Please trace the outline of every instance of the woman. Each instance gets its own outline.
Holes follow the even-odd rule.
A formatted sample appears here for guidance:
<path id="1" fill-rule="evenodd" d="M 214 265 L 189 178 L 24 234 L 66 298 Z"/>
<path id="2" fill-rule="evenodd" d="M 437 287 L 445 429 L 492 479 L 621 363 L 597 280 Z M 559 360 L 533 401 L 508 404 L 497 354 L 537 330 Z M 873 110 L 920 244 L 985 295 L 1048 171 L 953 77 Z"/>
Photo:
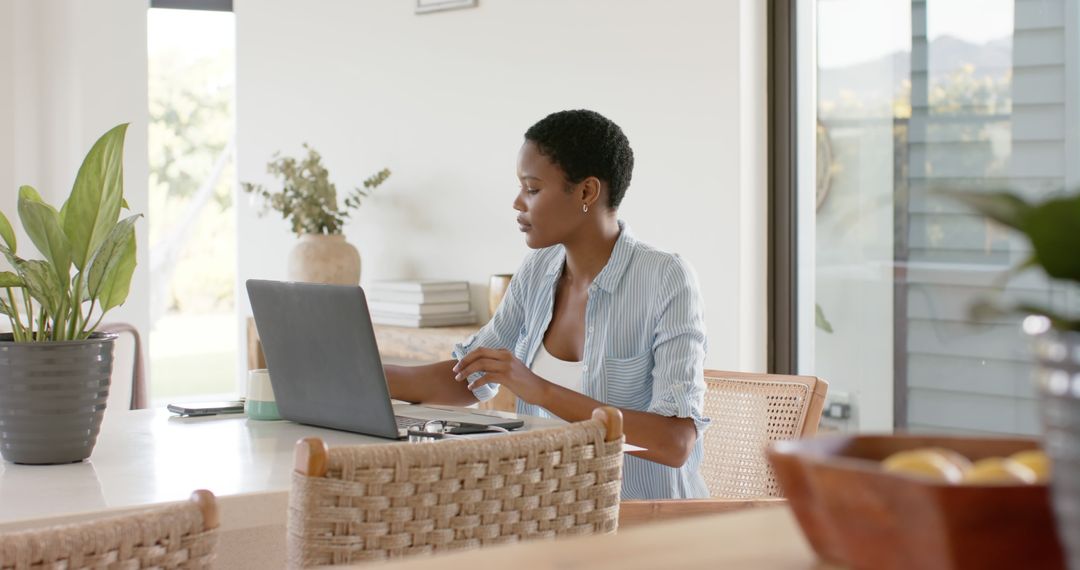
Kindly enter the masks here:
<path id="1" fill-rule="evenodd" d="M 701 414 L 704 391 L 703 369 L 706 339 L 701 299 L 692 268 L 676 255 L 659 251 L 635 240 L 626 224 L 618 220 L 617 211 L 632 177 L 633 153 L 620 127 L 593 111 L 579 110 L 550 114 L 527 131 L 518 158 L 519 191 L 513 205 L 531 253 L 514 276 L 498 311 L 484 328 L 453 351 L 457 360 L 419 367 L 386 367 L 392 395 L 405 401 L 466 405 L 491 398 L 502 384 L 518 396 L 518 413 L 580 421 L 589 418 L 593 409 L 603 403 L 621 408 L 627 442 L 646 449 L 626 456 L 623 473 L 623 498 L 697 498 L 709 496 L 698 469 L 702 454 L 700 434 L 709 423 Z"/>

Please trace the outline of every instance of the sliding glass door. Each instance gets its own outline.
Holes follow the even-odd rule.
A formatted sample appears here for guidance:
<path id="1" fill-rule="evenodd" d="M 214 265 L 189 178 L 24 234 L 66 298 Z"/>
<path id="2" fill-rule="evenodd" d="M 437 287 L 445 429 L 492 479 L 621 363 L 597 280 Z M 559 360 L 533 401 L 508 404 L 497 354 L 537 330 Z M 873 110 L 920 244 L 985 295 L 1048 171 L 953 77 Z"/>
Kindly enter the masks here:
<path id="1" fill-rule="evenodd" d="M 832 407 L 833 423 L 843 428 L 865 430 L 893 429 L 994 433 L 1037 433 L 1038 421 L 1030 378 L 1029 348 L 1015 316 L 975 320 L 968 309 L 979 299 L 1007 297 L 1077 307 L 1076 293 L 1054 287 L 1037 272 L 1006 280 L 1006 272 L 1028 256 L 1027 244 L 940 194 L 951 188 L 983 192 L 1010 188 L 1032 198 L 1077 187 L 1078 141 L 1078 80 L 1080 12 L 1075 1 L 1059 0 L 817 0 L 800 5 L 801 30 L 811 32 L 813 51 L 799 55 L 799 97 L 813 97 L 813 117 L 799 116 L 800 129 L 815 129 L 815 137 L 800 137 L 799 158 L 814 171 L 813 183 L 804 177 L 796 190 L 799 216 L 813 231 L 799 245 L 799 320 L 816 325 L 798 328 L 799 371 L 818 375 L 832 382 L 833 402 L 851 405 Z"/>

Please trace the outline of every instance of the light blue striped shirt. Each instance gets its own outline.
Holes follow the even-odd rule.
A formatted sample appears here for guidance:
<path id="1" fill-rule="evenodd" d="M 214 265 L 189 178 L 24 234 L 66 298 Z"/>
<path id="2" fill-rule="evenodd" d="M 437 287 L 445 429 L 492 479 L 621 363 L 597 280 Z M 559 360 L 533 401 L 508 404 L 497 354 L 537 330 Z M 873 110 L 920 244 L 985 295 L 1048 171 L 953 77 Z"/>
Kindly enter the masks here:
<path id="1" fill-rule="evenodd" d="M 700 435 L 687 462 L 678 469 L 629 455 L 625 456 L 622 493 L 623 499 L 686 498 L 708 498 L 708 491 L 699 471 L 702 454 L 701 434 L 710 421 L 702 415 L 705 386 L 703 375 L 706 341 L 703 307 L 695 274 L 690 266 L 677 255 L 663 252 L 635 240 L 628 227 L 620 220 L 621 232 L 608 262 L 590 286 L 585 318 L 586 330 L 582 371 L 583 393 L 596 400 L 622 408 L 693 419 Z M 558 245 L 531 252 L 514 276 L 499 309 L 488 324 L 463 343 L 455 346 L 454 357 L 460 359 L 477 347 L 513 350 L 514 355 L 530 368 L 553 315 L 555 289 L 565 261 L 565 247 Z M 518 413 L 551 418 L 547 409 L 518 400 Z M 482 401 L 492 398 L 498 390 L 498 383 L 475 388 L 474 395 Z"/>

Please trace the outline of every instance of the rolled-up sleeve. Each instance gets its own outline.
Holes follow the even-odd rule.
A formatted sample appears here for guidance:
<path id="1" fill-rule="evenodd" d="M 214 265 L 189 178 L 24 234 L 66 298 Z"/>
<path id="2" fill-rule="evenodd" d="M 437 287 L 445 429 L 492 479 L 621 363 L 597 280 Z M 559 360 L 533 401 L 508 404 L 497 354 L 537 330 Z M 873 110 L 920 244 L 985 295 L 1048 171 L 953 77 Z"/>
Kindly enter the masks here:
<path id="1" fill-rule="evenodd" d="M 709 426 L 710 419 L 703 416 L 704 395 L 706 387 L 703 375 L 707 346 L 703 307 L 696 276 L 690 266 L 678 256 L 667 269 L 657 299 L 657 322 L 653 342 L 653 392 L 648 411 L 663 416 L 693 419 L 699 435 Z"/>
<path id="2" fill-rule="evenodd" d="M 476 348 L 511 349 L 516 341 L 520 329 L 525 320 L 523 281 L 525 263 L 513 277 L 501 304 L 489 322 L 475 334 L 454 346 L 452 353 L 454 360 L 460 360 Z M 480 401 L 486 401 L 495 396 L 499 388 L 499 384 L 491 383 L 473 389 L 474 396 Z M 484 373 L 476 373 L 468 378 L 471 383 L 481 377 Z"/>

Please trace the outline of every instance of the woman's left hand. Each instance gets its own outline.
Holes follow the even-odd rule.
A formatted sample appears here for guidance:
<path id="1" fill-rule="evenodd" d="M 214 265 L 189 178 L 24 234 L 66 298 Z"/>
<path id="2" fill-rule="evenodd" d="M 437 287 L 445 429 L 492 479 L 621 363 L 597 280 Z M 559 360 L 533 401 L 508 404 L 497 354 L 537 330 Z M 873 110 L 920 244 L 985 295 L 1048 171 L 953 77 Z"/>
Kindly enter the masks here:
<path id="1" fill-rule="evenodd" d="M 499 349 L 479 348 L 472 351 L 458 362 L 453 369 L 456 374 L 455 378 L 460 381 L 468 381 L 469 376 L 481 371 L 485 375 L 469 385 L 470 390 L 491 383 L 498 383 L 506 386 L 519 398 L 530 404 L 542 405 L 541 401 L 548 382 L 534 373 L 509 351 Z"/>

